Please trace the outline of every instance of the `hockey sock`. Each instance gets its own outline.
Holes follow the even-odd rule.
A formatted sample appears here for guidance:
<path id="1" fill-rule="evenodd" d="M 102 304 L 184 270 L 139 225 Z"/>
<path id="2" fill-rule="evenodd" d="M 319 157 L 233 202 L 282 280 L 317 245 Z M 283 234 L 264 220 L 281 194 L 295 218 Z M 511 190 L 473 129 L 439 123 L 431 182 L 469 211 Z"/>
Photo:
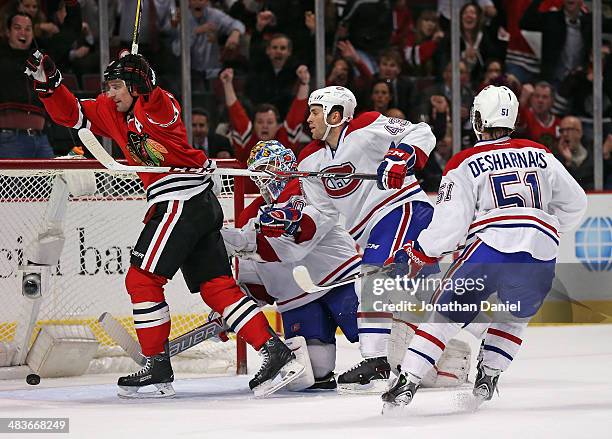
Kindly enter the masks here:
<path id="1" fill-rule="evenodd" d="M 402 363 L 402 371 L 411 374 L 413 380 L 420 381 L 425 375 L 437 362 L 441 356 L 449 340 L 461 330 L 461 324 L 451 323 L 422 323 L 418 327 L 411 341 Z"/>
<path id="2" fill-rule="evenodd" d="M 221 276 L 202 284 L 200 288 L 200 293 L 205 303 L 215 311 L 221 314 L 226 324 L 232 331 L 236 333 L 255 349 L 259 350 L 271 336 L 267 319 L 253 300 L 245 296 L 238 286 L 233 278 L 229 276 Z"/>
<path id="3" fill-rule="evenodd" d="M 528 323 L 494 323 L 489 327 L 487 331 L 483 348 L 484 350 L 483 364 L 492 369 L 499 369 L 503 371 L 507 369 L 518 352 L 522 343 L 520 336 Z"/>
<path id="4" fill-rule="evenodd" d="M 133 305 L 134 324 L 143 355 L 150 356 L 158 354 L 164 351 L 164 345 L 168 340 L 171 326 L 169 308 L 164 298 L 163 287 L 168 280 L 164 277 L 153 274 L 135 267 L 131 266 L 126 277 L 125 283 Z"/>
<path id="5" fill-rule="evenodd" d="M 359 336 L 360 350 L 363 358 L 367 358 L 387 356 L 387 343 L 391 331 L 392 321 L 392 313 L 378 312 L 365 312 L 357 311 L 357 323 Z"/>

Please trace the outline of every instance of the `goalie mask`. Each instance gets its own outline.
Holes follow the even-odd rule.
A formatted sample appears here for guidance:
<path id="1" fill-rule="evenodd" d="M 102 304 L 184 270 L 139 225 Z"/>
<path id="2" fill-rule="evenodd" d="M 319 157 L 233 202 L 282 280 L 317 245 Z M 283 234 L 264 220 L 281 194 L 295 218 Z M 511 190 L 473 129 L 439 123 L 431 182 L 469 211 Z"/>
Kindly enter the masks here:
<path id="1" fill-rule="evenodd" d="M 340 86 L 329 86 L 313 91 L 310 95 L 308 101 L 308 106 L 315 105 L 321 105 L 323 110 L 323 118 L 327 128 L 321 140 L 325 141 L 330 132 L 331 128 L 337 127 L 353 119 L 354 113 L 356 106 L 356 99 L 353 93 L 347 88 Z M 338 124 L 330 125 L 327 120 L 331 111 L 334 106 L 340 106 L 343 110 L 342 119 Z"/>
<path id="2" fill-rule="evenodd" d="M 513 91 L 507 87 L 503 86 L 487 86 L 475 97 L 471 112 L 471 121 L 475 134 L 480 141 L 484 130 L 490 128 L 507 128 L 514 131 L 516 120 L 518 115 L 519 103 Z"/>
<path id="3" fill-rule="evenodd" d="M 247 161 L 247 166 L 250 171 L 293 171 L 297 170 L 297 161 L 293 152 L 276 140 L 270 140 L 266 141 L 259 141 L 253 148 Z M 287 179 L 280 179 L 269 177 L 250 177 L 257 184 L 264 199 L 269 204 L 275 202 L 283 191 L 288 181 Z"/>

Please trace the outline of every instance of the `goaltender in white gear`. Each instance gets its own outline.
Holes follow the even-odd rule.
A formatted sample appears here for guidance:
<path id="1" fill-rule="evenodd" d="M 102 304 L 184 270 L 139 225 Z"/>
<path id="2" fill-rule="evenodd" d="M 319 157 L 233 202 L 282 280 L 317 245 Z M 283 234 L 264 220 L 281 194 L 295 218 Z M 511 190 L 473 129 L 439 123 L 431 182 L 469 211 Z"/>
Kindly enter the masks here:
<path id="1" fill-rule="evenodd" d="M 301 194 L 298 181 L 277 180 L 269 178 L 255 178 L 262 194 L 242 212 L 237 221 L 238 226 L 244 224 L 240 229 L 223 228 L 222 233 L 228 253 L 239 257 L 238 283 L 254 297 L 260 300 L 274 301 L 282 315 L 286 342 L 294 351 L 299 361 L 305 362 L 306 372 L 287 387 L 291 390 L 316 389 L 335 389 L 334 369 L 336 356 L 335 335 L 337 327 L 341 328 L 348 339 L 353 342 L 357 341 L 356 313 L 358 304 L 353 285 L 318 292 L 313 294 L 305 293 L 297 284 L 292 276 L 293 268 L 299 265 L 306 265 L 317 283 L 324 284 L 358 273 L 361 259 L 353 240 L 338 222 L 338 214 L 329 215 L 307 205 Z M 276 141 L 258 142 L 252 150 L 248 163 L 250 170 L 296 170 L 296 161 L 292 152 Z M 261 226 L 261 216 L 273 211 L 299 213 L 298 228 L 291 226 L 291 231 L 275 237 L 267 236 Z"/>

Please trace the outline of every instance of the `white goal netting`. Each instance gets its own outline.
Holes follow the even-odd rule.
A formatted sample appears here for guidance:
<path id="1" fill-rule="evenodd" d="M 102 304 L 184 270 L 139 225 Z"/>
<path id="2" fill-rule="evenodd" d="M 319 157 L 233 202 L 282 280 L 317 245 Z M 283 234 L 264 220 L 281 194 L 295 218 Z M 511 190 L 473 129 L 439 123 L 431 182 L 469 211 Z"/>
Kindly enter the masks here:
<path id="1" fill-rule="evenodd" d="M 0 366 L 19 365 L 24 361 L 25 353 L 43 326 L 82 328 L 84 332 L 92 332 L 100 343 L 96 359 L 90 363 L 88 373 L 133 370 L 136 366 L 101 328 L 97 320 L 103 312 L 109 312 L 119 319 L 128 331 L 135 337 L 131 312 L 132 307 L 124 285 L 124 278 L 129 266 L 130 252 L 141 230 L 146 207 L 143 187 L 136 174 L 109 172 L 100 168 L 94 160 L 24 161 L 0 161 L 0 292 L 2 299 L 0 310 Z M 48 268 L 48 274 L 42 274 L 43 284 L 39 313 L 34 313 L 34 301 L 22 295 L 22 278 L 20 268 L 26 264 L 32 244 L 59 234 L 64 240 L 59 263 Z M 236 370 L 238 363 L 245 359 L 237 353 L 236 339 L 226 343 L 207 341 L 173 359 L 174 370 L 215 373 Z M 165 290 L 172 317 L 171 339 L 204 323 L 210 310 L 197 295 L 190 295 L 179 272 Z M 236 190 L 242 186 L 231 177 L 224 177 L 220 198 L 227 224 L 233 224 L 235 206 L 242 207 L 243 194 Z M 71 183 L 73 175 L 95 183 L 95 192 L 85 195 L 73 195 L 79 188 Z M 237 167 L 234 161 L 218 161 L 218 167 Z M 30 324 L 33 314 L 36 320 Z"/>

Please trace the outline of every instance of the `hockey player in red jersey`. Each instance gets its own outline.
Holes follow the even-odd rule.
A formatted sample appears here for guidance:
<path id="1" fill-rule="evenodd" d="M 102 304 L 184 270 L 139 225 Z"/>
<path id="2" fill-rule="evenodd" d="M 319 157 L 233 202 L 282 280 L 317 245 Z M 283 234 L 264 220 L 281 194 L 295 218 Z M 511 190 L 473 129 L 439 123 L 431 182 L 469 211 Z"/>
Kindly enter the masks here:
<path id="1" fill-rule="evenodd" d="M 449 288 L 438 289 L 430 301 L 435 311 L 419 326 L 404 356 L 400 374 L 389 390 L 382 395 L 384 410 L 409 405 L 419 387 L 423 376 L 435 365 L 449 340 L 464 327 L 473 323 L 492 294 L 497 294 L 498 303 L 505 304 L 505 309 L 495 311 L 485 336 L 473 391 L 475 405 L 492 399 L 500 374 L 508 368 L 522 345 L 521 334 L 531 318 L 536 314 L 552 286 L 560 235 L 570 231 L 579 224 L 587 206 L 586 195 L 581 187 L 546 147 L 533 141 L 508 137 L 515 127 L 519 106 L 516 96 L 508 87 L 488 86 L 475 97 L 470 119 L 479 140 L 474 147 L 460 152 L 446 164 L 432 221 L 417 237 L 400 247 L 388 261 L 400 265 L 413 277 L 426 265 L 433 262 L 465 240 L 465 249 L 449 269 L 444 279 Z M 460 290 L 470 282 L 478 287 Z"/>
<path id="2" fill-rule="evenodd" d="M 303 370 L 294 355 L 270 329 L 266 319 L 252 299 L 246 297 L 235 283 L 220 232 L 223 221 L 222 209 L 212 190 L 213 180 L 205 175 L 141 173 L 140 177 L 146 190 L 148 211 L 144 220 L 145 225 L 132 252 L 125 284 L 132 303 L 135 328 L 143 353 L 147 359 L 145 366 L 133 374 L 119 378 L 119 397 L 162 397 L 174 395 L 172 366 L 166 347 L 170 331 L 170 312 L 164 296 L 164 286 L 180 268 L 190 291 L 199 294 L 212 309 L 222 315 L 229 328 L 264 355 L 263 365 L 248 385 L 256 392 L 271 393 L 289 382 Z M 75 129 L 87 127 L 97 134 L 111 138 L 118 144 L 130 165 L 193 167 L 213 166 L 203 151 L 194 149 L 188 144 L 185 127 L 180 116 L 180 106 L 173 96 L 156 85 L 156 75 L 142 55 L 127 54 L 109 64 L 104 73 L 106 92 L 93 99 L 78 100 L 61 82 L 63 77 L 49 56 L 35 50 L 27 61 L 25 73 L 30 76 L 48 113 L 56 123 Z M 158 390 L 148 393 L 138 393 L 139 388 L 153 384 Z M 269 383 L 278 375 L 282 375 L 280 386 L 272 388 Z"/>

